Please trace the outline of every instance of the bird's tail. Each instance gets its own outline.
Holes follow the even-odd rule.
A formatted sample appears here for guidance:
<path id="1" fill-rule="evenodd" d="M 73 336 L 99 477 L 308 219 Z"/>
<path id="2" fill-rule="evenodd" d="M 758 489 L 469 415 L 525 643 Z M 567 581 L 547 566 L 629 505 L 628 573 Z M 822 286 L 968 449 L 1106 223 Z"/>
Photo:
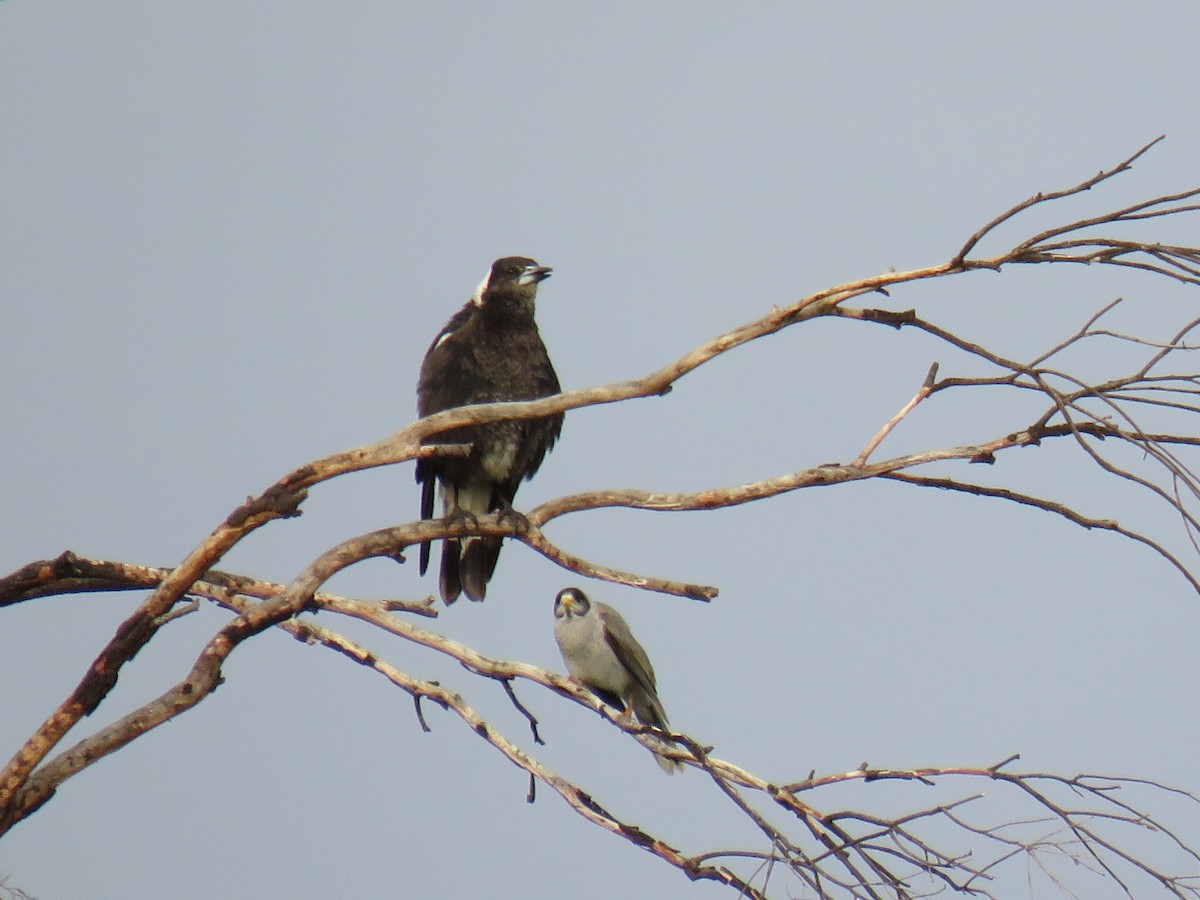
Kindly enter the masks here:
<path id="1" fill-rule="evenodd" d="M 655 760 L 663 771 L 669 775 L 673 775 L 681 771 L 685 768 L 684 763 L 678 760 L 674 759 L 662 754 L 656 753 Z"/>
<path id="2" fill-rule="evenodd" d="M 442 598 L 447 605 L 453 603 L 463 591 L 473 601 L 485 600 L 487 583 L 495 572 L 501 545 L 501 538 L 492 536 L 448 538 L 443 540 L 439 585 Z M 443 513 L 447 518 L 455 516 L 472 520 L 477 516 L 493 512 L 497 507 L 492 484 L 468 483 L 444 488 L 443 501 Z M 429 518 L 432 514 L 432 494 L 427 481 L 422 498 L 422 517 Z M 421 548 L 421 573 L 427 563 L 429 546 L 426 542 Z"/>
<path id="3" fill-rule="evenodd" d="M 460 577 L 460 543 L 457 539 L 446 538 L 443 542 L 439 580 L 439 589 L 445 605 L 450 605 L 457 599 L 463 589 Z"/>
<path id="4" fill-rule="evenodd" d="M 669 724 L 664 708 L 656 695 L 652 694 L 638 699 L 634 705 L 634 712 L 639 722 L 658 728 L 665 732 L 670 732 Z M 660 767 L 670 776 L 686 768 L 681 761 L 669 757 L 663 754 L 656 753 L 655 758 Z"/>
<path id="5" fill-rule="evenodd" d="M 464 539 L 461 555 L 457 563 L 457 577 L 468 598 L 474 601 L 484 601 L 486 592 L 486 587 L 496 568 L 502 539 L 493 537 L 476 537 Z M 442 563 L 445 565 L 445 555 Z"/>
<path id="6" fill-rule="evenodd" d="M 418 461 L 416 469 L 416 478 L 422 484 L 420 513 L 423 520 L 431 519 L 433 515 L 434 496 L 437 479 L 434 473 L 426 470 L 426 466 L 422 461 Z M 430 542 L 425 541 L 420 544 L 419 551 L 419 574 L 423 576 L 427 570 L 430 558 Z"/>

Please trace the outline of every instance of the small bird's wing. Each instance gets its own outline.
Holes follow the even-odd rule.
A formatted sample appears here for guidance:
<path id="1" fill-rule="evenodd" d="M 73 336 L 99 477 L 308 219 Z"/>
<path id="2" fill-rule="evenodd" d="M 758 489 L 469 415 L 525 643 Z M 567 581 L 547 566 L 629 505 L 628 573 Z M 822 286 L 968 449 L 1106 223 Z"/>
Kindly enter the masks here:
<path id="1" fill-rule="evenodd" d="M 617 610 L 607 604 L 595 602 L 594 605 L 604 627 L 605 639 L 618 660 L 633 677 L 639 688 L 653 700 L 657 712 L 661 712 L 661 704 L 657 698 L 655 673 L 646 652 L 633 635 L 627 623 Z M 665 714 L 660 717 L 665 721 Z"/>
<path id="2" fill-rule="evenodd" d="M 620 663 L 634 678 L 636 687 L 630 700 L 639 722 L 669 731 L 669 725 L 665 710 L 657 694 L 655 674 L 645 651 L 634 637 L 628 625 L 616 609 L 606 604 L 597 602 L 593 603 L 604 627 L 605 639 Z M 683 769 L 683 763 L 656 752 L 656 761 L 667 774 L 672 774 Z"/>

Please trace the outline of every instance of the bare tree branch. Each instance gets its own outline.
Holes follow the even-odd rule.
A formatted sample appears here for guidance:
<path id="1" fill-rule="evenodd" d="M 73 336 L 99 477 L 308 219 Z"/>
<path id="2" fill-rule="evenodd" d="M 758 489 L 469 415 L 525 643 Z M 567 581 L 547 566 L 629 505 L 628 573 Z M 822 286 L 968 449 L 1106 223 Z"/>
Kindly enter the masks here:
<path id="1" fill-rule="evenodd" d="M 425 700 L 449 712 L 528 777 L 531 802 L 536 784 L 548 785 L 577 815 L 653 854 L 688 877 L 726 884 L 743 896 L 787 895 L 794 886 L 820 897 L 910 898 L 946 890 L 987 897 L 997 870 L 1019 856 L 1033 861 L 1069 893 L 1052 860 L 1065 859 L 1133 896 L 1147 882 L 1169 897 L 1200 897 L 1198 880 L 1149 865 L 1123 842 L 1130 829 L 1153 830 L 1183 872 L 1200 860 L 1195 849 L 1127 792 L 1196 798 L 1147 779 L 1009 771 L 1016 755 L 991 766 L 899 770 L 867 767 L 780 785 L 718 758 L 696 738 L 632 723 L 571 680 L 526 664 L 492 659 L 409 620 L 437 615 L 431 599 L 366 601 L 321 592 L 332 575 L 372 556 L 399 559 L 413 543 L 472 535 L 511 537 L 576 574 L 698 600 L 714 599 L 717 588 L 659 575 L 626 572 L 560 548 L 544 532 L 560 516 L 616 507 L 649 511 L 705 511 L 746 504 L 802 489 L 879 479 L 1006 500 L 1057 515 L 1085 528 L 1109 531 L 1152 549 L 1200 592 L 1194 561 L 1170 548 L 1165 538 L 1084 513 L 1053 496 L 968 482 L 941 474 L 946 466 L 1004 462 L 1010 450 L 1056 442 L 1073 448 L 1112 480 L 1154 497 L 1200 554 L 1200 482 L 1186 454 L 1200 443 L 1200 375 L 1179 363 L 1200 318 L 1182 323 L 1168 339 L 1097 327 L 1123 301 L 1119 297 L 1095 311 L 1079 329 L 1025 362 L 909 310 L 851 306 L 859 298 L 884 296 L 895 286 L 1020 264 L 1084 263 L 1132 268 L 1186 285 L 1200 285 L 1200 249 L 1099 230 L 1150 222 L 1160 225 L 1200 210 L 1200 188 L 1170 194 L 1039 231 L 993 257 L 971 257 L 981 243 L 1029 209 L 1089 191 L 1133 166 L 1157 139 L 1115 166 L 1069 188 L 1034 195 L 986 222 L 948 262 L 904 272 L 890 272 L 818 291 L 719 335 L 642 378 L 531 401 L 462 407 L 416 421 L 384 440 L 306 463 L 238 507 L 174 569 L 82 558 L 70 553 L 32 563 L 0 580 L 0 608 L 69 593 L 144 590 L 150 593 L 101 651 L 72 692 L 14 754 L 0 775 L 0 835 L 42 806 L 65 780 L 199 703 L 220 683 L 225 660 L 245 641 L 275 626 L 368 668 L 411 697 L 418 726 L 428 732 Z M 353 537 L 323 552 L 286 586 L 214 569 L 237 543 L 271 521 L 298 515 L 310 489 L 341 475 L 469 448 L 424 443 L 462 425 L 534 418 L 584 407 L 665 395 L 678 380 L 726 352 L 822 316 L 919 331 L 987 369 L 986 375 L 938 377 L 948 366 L 934 362 L 916 395 L 870 438 L 856 458 L 764 479 L 740 472 L 734 485 L 681 493 L 640 490 L 598 490 L 560 496 L 521 515 L 413 522 Z M 496 681 L 528 726 L 534 745 L 542 744 L 536 705 L 515 690 L 519 681 L 591 709 L 649 749 L 703 772 L 736 819 L 748 822 L 762 841 L 761 848 L 719 847 L 688 856 L 660 837 L 612 812 L 499 732 L 456 691 L 400 670 L 360 645 L 303 617 L 315 609 L 351 618 L 458 662 L 472 678 Z M 124 666 L 165 626 L 200 598 L 230 610 L 231 618 L 210 638 L 182 680 L 142 706 L 51 757 L 68 732 L 106 700 Z M 971 433 L 956 443 L 869 462 L 899 424 L 946 394 L 997 389 L 1034 401 L 1035 408 L 1020 422 L 965 423 Z M 893 817 L 852 810 L 818 810 L 830 788 L 852 782 L 938 792 L 939 799 Z M 1062 361 L 1099 342 L 1115 342 L 1144 354 L 1134 370 L 1099 381 L 1073 373 Z M 1027 802 L 1031 818 L 994 825 L 974 818 L 987 801 L 978 782 L 1010 791 Z M 964 795 L 945 795 L 948 784 L 965 779 L 971 786 Z"/>

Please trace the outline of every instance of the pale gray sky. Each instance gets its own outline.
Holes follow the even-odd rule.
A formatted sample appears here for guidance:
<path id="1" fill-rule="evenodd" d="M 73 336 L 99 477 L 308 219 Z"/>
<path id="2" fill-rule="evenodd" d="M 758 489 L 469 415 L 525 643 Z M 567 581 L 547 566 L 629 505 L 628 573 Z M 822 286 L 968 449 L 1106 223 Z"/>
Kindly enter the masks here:
<path id="1" fill-rule="evenodd" d="M 161 566 L 176 563 L 241 501 L 308 459 L 379 439 L 411 421 L 416 370 L 428 342 L 498 255 L 529 254 L 556 271 L 540 292 L 540 326 L 567 389 L 639 376 L 718 333 L 831 283 L 946 260 L 975 228 L 1018 199 L 1084 179 L 1165 131 L 1169 137 L 1130 174 L 1068 208 L 1082 214 L 1200 183 L 1194 3 L 688 3 L 683 4 L 191 2 L 0 2 L 0 430 L 0 573 L 63 551 Z M 712 606 L 592 583 L 588 592 L 621 608 L 654 660 L 672 722 L 745 767 L 779 781 L 858 766 L 987 765 L 1018 751 L 1029 769 L 1137 774 L 1197 791 L 1198 597 L 1148 550 L 1028 510 L 879 483 L 810 491 L 715 515 L 605 512 L 561 520 L 550 536 L 597 562 L 721 587 Z M 548 791 L 526 806 L 526 779 L 452 717 L 427 708 L 432 734 L 421 733 L 408 700 L 365 670 L 279 634 L 262 635 L 232 655 L 222 688 L 199 707 L 67 783 L 47 806 L 0 841 L 0 875 L 42 900 L 198 900 L 202 897 L 727 897 L 582 822 Z M 853 456 L 914 391 L 932 358 L 965 373 L 974 365 L 915 335 L 820 321 L 746 348 L 684 380 L 669 397 L 570 413 L 559 445 L 517 506 L 600 486 L 684 490 L 750 481 Z M 1200 296 L 1143 276 L 1027 270 L 904 289 L 894 298 L 1015 357 L 1049 347 L 1116 295 L 1130 297 L 1129 326 L 1163 338 Z M 541 756 L 625 818 L 689 851 L 753 840 L 695 771 L 668 780 L 647 754 L 582 709 L 524 687 L 548 744 Z M 139 597 L 94 595 L 31 602 L 0 612 L 0 757 L 6 758 L 68 693 Z M 418 494 L 408 465 L 339 479 L 315 489 L 302 517 L 255 533 L 221 567 L 284 582 L 335 541 L 416 516 Z M 459 602 L 434 627 L 489 654 L 562 670 L 551 632 L 554 592 L 579 578 L 510 545 L 483 606 Z M 1087 514 L 1161 524 L 1167 513 L 1107 484 L 1065 448 L 1008 457 L 987 477 L 1079 504 Z M 173 685 L 226 614 L 209 608 L 168 627 L 123 675 L 115 695 L 72 741 Z M 452 685 L 524 747 L 529 735 L 500 690 L 398 640 L 322 616 L 398 666 Z M 888 453 L 1000 434 L 1021 415 L 946 402 L 923 411 L 889 439 Z M 413 567 L 369 562 L 331 585 L 361 596 L 422 597 L 436 587 Z M 868 806 L 922 798 L 890 787 L 854 795 Z M 1024 867 L 1012 865 L 1003 897 L 1027 893 Z M 1200 844 L 1196 811 L 1182 806 L 1183 836 Z M 1200 244 L 1196 220 L 1163 238 Z"/>

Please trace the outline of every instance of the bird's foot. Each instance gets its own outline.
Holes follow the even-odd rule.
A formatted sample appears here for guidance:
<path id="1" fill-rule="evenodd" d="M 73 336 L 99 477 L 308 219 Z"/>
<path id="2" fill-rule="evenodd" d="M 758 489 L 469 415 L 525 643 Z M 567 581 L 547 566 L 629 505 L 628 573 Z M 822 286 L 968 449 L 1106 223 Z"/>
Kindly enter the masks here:
<path id="1" fill-rule="evenodd" d="M 472 512 L 460 508 L 456 508 L 445 514 L 444 519 L 449 526 L 456 527 L 472 527 L 478 524 L 478 517 Z"/>
<path id="2" fill-rule="evenodd" d="M 531 528 L 528 518 L 522 513 L 511 506 L 506 504 L 497 510 L 496 514 L 499 522 L 503 524 L 509 524 L 513 527 L 516 534 L 525 534 L 529 532 Z"/>

